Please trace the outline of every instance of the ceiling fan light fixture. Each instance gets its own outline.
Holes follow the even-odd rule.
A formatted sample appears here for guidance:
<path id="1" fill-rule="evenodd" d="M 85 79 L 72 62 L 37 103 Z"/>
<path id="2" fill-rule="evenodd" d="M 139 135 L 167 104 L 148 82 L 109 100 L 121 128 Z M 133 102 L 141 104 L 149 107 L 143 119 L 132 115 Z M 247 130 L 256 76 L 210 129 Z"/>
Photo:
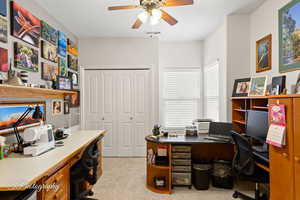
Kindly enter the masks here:
<path id="1" fill-rule="evenodd" d="M 150 19 L 150 25 L 152 25 L 153 26 L 158 24 L 160 20 L 160 19 L 153 16 L 151 16 Z"/>
<path id="2" fill-rule="evenodd" d="M 148 19 L 149 15 L 148 12 L 144 11 L 138 15 L 138 19 L 144 23 L 146 23 Z"/>
<path id="3" fill-rule="evenodd" d="M 150 12 L 152 13 L 152 17 L 156 18 L 157 19 L 161 19 L 162 15 L 162 14 L 161 10 L 157 9 L 154 9 Z"/>

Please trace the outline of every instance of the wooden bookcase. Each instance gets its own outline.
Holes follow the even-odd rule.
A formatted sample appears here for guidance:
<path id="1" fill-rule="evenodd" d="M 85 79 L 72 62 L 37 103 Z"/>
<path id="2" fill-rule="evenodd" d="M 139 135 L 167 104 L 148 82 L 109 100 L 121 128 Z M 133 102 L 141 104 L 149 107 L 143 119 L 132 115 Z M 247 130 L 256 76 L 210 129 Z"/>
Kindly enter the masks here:
<path id="1" fill-rule="evenodd" d="M 233 129 L 238 132 L 240 133 L 244 133 L 246 131 L 247 113 L 248 110 L 253 110 L 268 111 L 268 97 L 233 97 L 232 100 L 232 117 Z"/>

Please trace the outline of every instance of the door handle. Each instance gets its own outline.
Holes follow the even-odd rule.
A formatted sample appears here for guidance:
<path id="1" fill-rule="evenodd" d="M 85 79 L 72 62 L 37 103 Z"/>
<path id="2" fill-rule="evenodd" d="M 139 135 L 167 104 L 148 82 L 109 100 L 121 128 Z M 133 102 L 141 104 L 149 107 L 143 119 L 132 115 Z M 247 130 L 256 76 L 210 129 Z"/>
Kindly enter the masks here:
<path id="1" fill-rule="evenodd" d="M 300 158 L 296 156 L 295 159 L 294 157 L 295 162 L 300 163 Z"/>

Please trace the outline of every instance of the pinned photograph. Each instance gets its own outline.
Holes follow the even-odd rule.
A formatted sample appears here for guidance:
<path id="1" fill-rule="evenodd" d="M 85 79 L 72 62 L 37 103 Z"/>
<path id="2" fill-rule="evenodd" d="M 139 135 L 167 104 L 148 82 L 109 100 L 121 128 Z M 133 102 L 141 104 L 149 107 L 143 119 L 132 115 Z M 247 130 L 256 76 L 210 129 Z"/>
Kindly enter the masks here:
<path id="1" fill-rule="evenodd" d="M 59 100 L 53 100 L 52 103 L 52 114 L 55 115 L 61 115 L 63 112 L 63 101 Z"/>

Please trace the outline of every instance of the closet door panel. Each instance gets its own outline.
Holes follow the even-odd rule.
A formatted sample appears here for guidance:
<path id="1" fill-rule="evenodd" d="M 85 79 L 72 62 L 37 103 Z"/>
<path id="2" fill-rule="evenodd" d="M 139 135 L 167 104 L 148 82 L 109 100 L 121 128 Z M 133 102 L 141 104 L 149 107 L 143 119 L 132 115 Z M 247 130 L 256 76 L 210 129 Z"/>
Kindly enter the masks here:
<path id="1" fill-rule="evenodd" d="M 144 149 L 146 148 L 145 143 L 145 136 L 150 134 L 149 129 L 149 106 L 150 108 L 149 101 L 149 86 L 148 71 L 144 70 L 142 71 L 136 71 L 134 74 L 134 85 L 135 93 L 134 97 L 135 101 L 134 108 L 134 119 L 133 117 L 134 125 L 134 156 L 145 156 L 145 152 Z"/>
<path id="2" fill-rule="evenodd" d="M 118 74 L 118 84 L 117 88 L 118 100 L 118 122 L 119 120 L 118 127 L 118 144 L 119 150 L 118 155 L 128 157 L 132 156 L 133 148 L 133 118 L 134 92 L 133 77 L 132 72 L 128 70 L 129 71 L 119 71 Z"/>

